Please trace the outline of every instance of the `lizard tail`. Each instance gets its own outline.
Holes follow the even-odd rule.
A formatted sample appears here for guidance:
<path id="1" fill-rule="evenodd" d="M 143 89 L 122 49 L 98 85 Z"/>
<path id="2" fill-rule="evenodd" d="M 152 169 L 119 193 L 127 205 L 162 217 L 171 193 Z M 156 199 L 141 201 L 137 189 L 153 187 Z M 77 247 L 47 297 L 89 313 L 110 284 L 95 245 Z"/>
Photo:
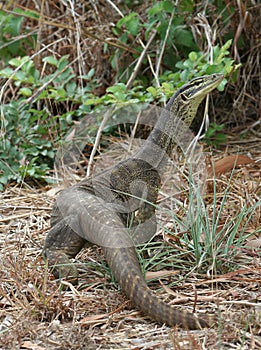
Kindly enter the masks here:
<path id="1" fill-rule="evenodd" d="M 104 250 L 106 257 L 111 269 L 114 273 L 115 278 L 118 282 L 125 293 L 136 308 L 140 310 L 143 314 L 147 315 L 152 319 L 159 322 L 164 323 L 170 326 L 178 325 L 188 329 L 200 329 L 206 327 L 213 323 L 213 319 L 210 315 L 203 318 L 199 318 L 195 315 L 191 313 L 179 310 L 158 299 L 148 287 L 142 275 L 136 253 L 134 248 L 129 247 L 127 248 L 104 248 Z"/>

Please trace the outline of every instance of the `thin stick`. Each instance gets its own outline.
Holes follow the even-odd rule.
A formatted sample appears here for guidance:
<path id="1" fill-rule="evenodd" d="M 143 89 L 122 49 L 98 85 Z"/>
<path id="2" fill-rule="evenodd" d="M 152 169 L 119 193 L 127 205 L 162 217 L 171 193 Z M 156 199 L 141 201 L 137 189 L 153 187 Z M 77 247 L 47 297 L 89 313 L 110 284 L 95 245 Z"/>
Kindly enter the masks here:
<path id="1" fill-rule="evenodd" d="M 173 11 L 170 18 L 168 25 L 168 27 L 166 31 L 165 37 L 163 42 L 162 47 L 157 64 L 156 68 L 155 73 L 157 77 L 157 79 L 156 79 L 158 87 L 160 86 L 158 78 L 160 67 L 162 60 L 163 55 L 165 50 L 167 38 L 168 38 L 172 21 L 174 15 L 174 11 Z"/>
<path id="2" fill-rule="evenodd" d="M 113 109 L 111 107 L 104 115 L 103 119 L 101 123 L 97 132 L 94 145 L 90 156 L 86 174 L 87 177 L 90 176 L 91 167 L 93 163 L 95 154 L 98 148 L 101 137 L 102 131 L 106 124 L 108 120 L 111 115 Z"/>
<path id="3" fill-rule="evenodd" d="M 122 12 L 120 10 L 112 1 L 108 0 L 106 0 L 116 11 L 123 19 L 124 16 Z"/>
<path id="4" fill-rule="evenodd" d="M 149 55 L 147 53 L 147 59 L 148 59 L 151 71 L 156 81 L 156 83 L 158 87 L 160 86 L 158 78 L 156 74 L 155 73 L 151 59 Z M 111 0 L 106 0 L 116 11 L 122 18 L 124 17 L 123 13 L 120 10 Z M 145 46 L 141 39 L 139 39 L 139 42 L 145 51 Z M 136 68 L 139 62 L 138 62 L 134 70 L 134 72 Z M 128 81 L 127 86 L 128 87 L 129 87 L 128 83 L 129 83 Z M 160 25 L 158 24 L 156 28 Z"/>
<path id="5" fill-rule="evenodd" d="M 131 134 L 130 143 L 129 142 L 128 152 L 130 152 L 133 142 L 133 140 L 135 136 L 137 129 L 137 128 L 139 124 L 141 113 L 141 111 L 139 111 L 138 116 L 137 116 L 135 124 Z"/>
<path id="6" fill-rule="evenodd" d="M 133 71 L 126 85 L 127 89 L 129 89 L 133 81 L 137 75 L 140 67 L 148 49 L 151 43 L 155 37 L 157 33 L 157 31 L 156 30 L 152 30 L 152 33 L 148 41 L 141 54 Z"/>

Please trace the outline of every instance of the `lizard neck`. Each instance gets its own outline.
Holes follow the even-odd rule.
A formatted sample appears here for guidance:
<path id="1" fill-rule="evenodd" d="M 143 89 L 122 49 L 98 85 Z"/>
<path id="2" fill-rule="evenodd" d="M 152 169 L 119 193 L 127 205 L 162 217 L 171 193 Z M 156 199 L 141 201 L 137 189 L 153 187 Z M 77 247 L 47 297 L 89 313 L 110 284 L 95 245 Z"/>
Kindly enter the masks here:
<path id="1" fill-rule="evenodd" d="M 156 169 L 159 171 L 163 170 L 164 166 L 171 155 L 174 147 L 179 146 L 185 154 L 193 138 L 193 136 L 189 128 L 189 126 L 193 120 L 200 102 L 192 105 L 188 105 L 179 103 L 178 94 L 175 94 L 169 101 L 165 108 L 162 111 L 150 135 L 138 152 L 134 156 L 134 158 L 140 158 L 151 164 Z"/>
<path id="2" fill-rule="evenodd" d="M 199 77 L 192 80 L 188 83 L 179 88 L 169 101 L 163 110 L 154 128 L 149 137 L 141 149 L 136 154 L 133 158 L 140 158 L 150 164 L 159 171 L 163 171 L 164 165 L 169 157 L 170 157 L 175 144 L 177 144 L 185 154 L 188 149 L 190 144 L 193 139 L 191 132 L 189 131 L 189 127 L 195 116 L 199 105 L 209 92 L 219 85 L 219 84 L 223 78 L 223 74 L 211 74 L 213 75 Z"/>

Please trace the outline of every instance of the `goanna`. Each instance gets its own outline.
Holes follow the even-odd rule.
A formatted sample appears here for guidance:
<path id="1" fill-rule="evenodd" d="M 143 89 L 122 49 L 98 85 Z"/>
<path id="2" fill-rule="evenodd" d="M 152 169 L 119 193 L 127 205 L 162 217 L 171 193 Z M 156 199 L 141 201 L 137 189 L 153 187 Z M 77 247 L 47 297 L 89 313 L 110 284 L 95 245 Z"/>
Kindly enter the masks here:
<path id="1" fill-rule="evenodd" d="M 102 247 L 106 259 L 113 274 L 123 290 L 134 306 L 152 319 L 171 326 L 178 325 L 188 329 L 197 329 L 208 326 L 212 319 L 208 316 L 200 317 L 188 312 L 181 311 L 161 301 L 157 297 L 148 287 L 143 277 L 135 250 L 134 244 L 143 242 L 152 236 L 156 229 L 155 206 L 161 182 L 160 175 L 163 171 L 166 159 L 171 154 L 177 134 L 177 123 L 182 122 L 189 126 L 195 116 L 199 105 L 208 93 L 218 86 L 223 78 L 222 74 L 214 74 L 193 79 L 178 90 L 167 103 L 150 135 L 141 148 L 136 154 L 99 174 L 85 179 L 64 191 L 59 195 L 54 206 L 51 218 L 51 228 L 46 238 L 44 249 L 44 253 L 55 277 L 70 280 L 76 284 L 78 279 L 78 272 L 76 267 L 70 260 L 85 246 L 87 242 L 96 244 Z"/>

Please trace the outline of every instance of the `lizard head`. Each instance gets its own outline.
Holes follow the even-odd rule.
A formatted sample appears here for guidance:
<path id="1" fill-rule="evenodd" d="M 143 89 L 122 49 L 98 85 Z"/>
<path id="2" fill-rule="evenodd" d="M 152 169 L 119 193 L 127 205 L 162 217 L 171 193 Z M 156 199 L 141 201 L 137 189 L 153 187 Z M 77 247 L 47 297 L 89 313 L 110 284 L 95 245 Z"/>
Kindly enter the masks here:
<path id="1" fill-rule="evenodd" d="M 214 89 L 219 85 L 223 78 L 223 74 L 213 74 L 211 75 L 203 76 L 192 79 L 191 81 L 184 85 L 175 93 L 173 97 L 170 101 L 170 111 L 180 118 L 184 120 L 187 125 L 190 125 L 196 114 L 197 109 L 199 105 L 209 92 L 210 92 Z"/>

